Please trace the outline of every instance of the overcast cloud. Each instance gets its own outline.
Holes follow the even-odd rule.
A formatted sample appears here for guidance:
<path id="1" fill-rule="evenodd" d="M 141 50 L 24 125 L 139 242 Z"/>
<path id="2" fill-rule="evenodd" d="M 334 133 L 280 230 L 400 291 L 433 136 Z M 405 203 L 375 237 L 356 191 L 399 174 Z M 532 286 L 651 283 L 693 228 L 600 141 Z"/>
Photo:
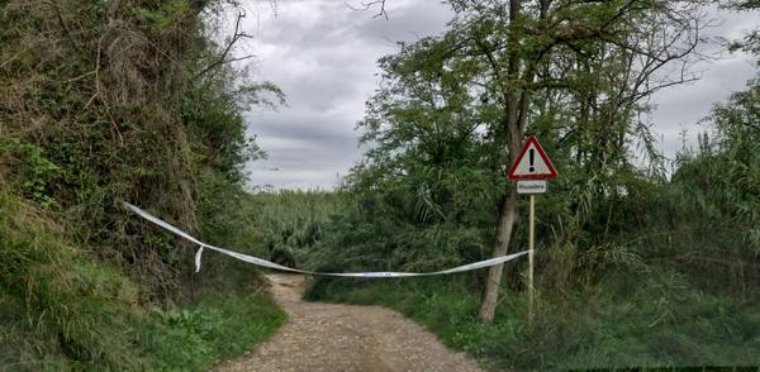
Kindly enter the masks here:
<path id="1" fill-rule="evenodd" d="M 358 12 L 350 10 L 344 1 L 332 0 L 278 0 L 275 12 L 268 2 L 254 2 L 246 6 L 248 16 L 244 25 L 246 31 L 255 37 L 246 49 L 256 54 L 255 75 L 257 79 L 270 81 L 281 87 L 287 96 L 287 106 L 275 111 L 257 109 L 246 114 L 249 132 L 258 136 L 258 143 L 269 154 L 269 159 L 250 163 L 251 186 L 271 186 L 277 188 L 333 188 L 361 156 L 355 124 L 363 115 L 365 101 L 374 93 L 378 80 L 377 59 L 397 50 L 396 41 L 414 41 L 422 37 L 441 33 L 452 14 L 447 6 L 433 0 L 394 0 L 388 2 L 388 20 L 374 16 L 376 11 Z M 689 85 L 662 91 L 653 97 L 652 102 L 656 108 L 652 115 L 660 140 L 660 148 L 671 157 L 682 147 L 682 131 L 687 130 L 687 144 L 691 144 L 697 132 L 705 130 L 695 123 L 707 114 L 713 103 L 725 100 L 731 92 L 743 89 L 745 82 L 756 72 L 751 57 L 724 54 L 723 59 L 702 63 L 695 69 L 702 72 L 702 80 Z M 723 23 L 710 31 L 710 35 L 735 38 L 754 25 L 752 14 L 718 13 Z M 708 54 L 718 53 L 723 49 L 716 43 L 703 51 Z"/>

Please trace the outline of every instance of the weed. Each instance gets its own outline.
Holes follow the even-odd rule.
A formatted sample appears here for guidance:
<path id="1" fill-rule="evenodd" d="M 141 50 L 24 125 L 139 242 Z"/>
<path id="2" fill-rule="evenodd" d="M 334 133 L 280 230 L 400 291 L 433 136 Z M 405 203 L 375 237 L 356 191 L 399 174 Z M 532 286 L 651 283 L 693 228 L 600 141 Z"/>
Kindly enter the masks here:
<path id="1" fill-rule="evenodd" d="M 145 358 L 152 369 L 167 370 L 188 370 L 199 371 L 206 370 L 223 361 L 251 350 L 254 344 L 264 341 L 276 331 L 285 319 L 284 313 L 267 297 L 259 293 L 246 294 L 238 293 L 231 295 L 221 296 L 208 294 L 197 304 L 168 311 L 156 310 L 146 327 L 147 331 L 140 343 Z"/>

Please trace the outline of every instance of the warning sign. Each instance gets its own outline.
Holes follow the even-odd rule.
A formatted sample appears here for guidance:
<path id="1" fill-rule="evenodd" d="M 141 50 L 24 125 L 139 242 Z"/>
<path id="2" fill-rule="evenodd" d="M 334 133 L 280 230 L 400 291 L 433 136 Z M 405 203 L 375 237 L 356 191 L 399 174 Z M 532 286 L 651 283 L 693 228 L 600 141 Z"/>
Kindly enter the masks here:
<path id="1" fill-rule="evenodd" d="M 510 170 L 508 174 L 509 179 L 516 180 L 534 180 L 551 179 L 556 178 L 557 172 L 535 136 L 530 136 L 526 141 Z"/>

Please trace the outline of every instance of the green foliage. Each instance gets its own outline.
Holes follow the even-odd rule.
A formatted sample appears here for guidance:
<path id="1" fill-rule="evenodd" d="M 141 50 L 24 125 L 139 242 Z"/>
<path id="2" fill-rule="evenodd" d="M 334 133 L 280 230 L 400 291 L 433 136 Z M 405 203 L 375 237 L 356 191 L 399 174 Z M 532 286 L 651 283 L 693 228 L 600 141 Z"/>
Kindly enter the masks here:
<path id="1" fill-rule="evenodd" d="M 244 163 L 264 155 L 248 135 L 241 112 L 252 105 L 273 105 L 269 93 L 281 102 L 283 94 L 269 82 L 251 83 L 241 73 L 220 62 L 225 46 L 215 44 L 206 10 L 221 10 L 226 2 L 130 0 L 120 1 L 59 1 L 35 4 L 24 1 L 0 1 L 0 153 L 0 262 L 5 270 L 0 277 L 0 364 L 26 369 L 134 369 L 171 368 L 204 369 L 232 352 L 239 353 L 279 325 L 273 306 L 259 296 L 217 300 L 190 308 L 192 317 L 209 321 L 203 330 L 193 330 L 194 325 L 145 315 L 147 309 L 156 307 L 170 315 L 177 304 L 199 298 L 205 289 L 214 289 L 220 296 L 253 282 L 256 272 L 245 266 L 211 258 L 211 270 L 191 277 L 192 255 L 187 244 L 133 216 L 122 208 L 122 201 L 133 202 L 193 233 L 214 234 L 215 243 L 254 249 L 247 236 L 252 230 L 244 211 L 234 206 L 243 195 Z M 195 357 L 176 350 L 183 341 L 204 350 Z M 222 334 L 233 328 L 250 331 L 233 338 Z M 229 340 L 234 347 L 223 351 L 219 344 Z M 222 317 L 234 317 L 235 323 L 226 322 Z M 146 328 L 156 333 L 146 339 Z M 163 351 L 152 354 L 145 347 Z"/>
<path id="2" fill-rule="evenodd" d="M 239 292 L 232 296 L 207 295 L 197 304 L 168 311 L 157 311 L 147 329 L 140 346 L 151 369 L 168 370 L 205 371 L 225 360 L 242 354 L 250 350 L 254 344 L 264 341 L 276 331 L 285 319 L 285 314 L 267 297 L 259 293 L 247 293 Z"/>
<path id="3" fill-rule="evenodd" d="M 261 256 L 290 267 L 307 265 L 313 267 L 316 259 L 315 250 L 317 246 L 333 243 L 323 241 L 329 233 L 327 229 L 332 219 L 346 212 L 349 204 L 344 194 L 338 193 L 330 193 L 316 190 L 302 191 L 291 191 L 284 190 L 276 192 L 258 192 L 253 195 L 248 195 L 251 221 L 250 226 L 256 226 L 251 229 L 249 242 L 260 247 Z"/>
<path id="4" fill-rule="evenodd" d="M 759 208 L 756 171 L 760 169 L 756 120 L 757 85 L 752 83 L 749 91 L 737 94 L 728 104 L 717 107 L 713 115 L 719 132 L 713 141 L 704 140 L 699 152 L 682 155 L 671 181 L 625 167 L 614 172 L 588 173 L 567 163 L 561 179 L 551 185 L 551 193 L 540 199 L 538 221 L 537 285 L 541 294 L 535 324 L 526 323 L 525 295 L 519 274 L 510 277 L 507 286 L 513 290 L 504 295 L 494 325 L 486 326 L 476 318 L 481 284 L 475 274 L 454 278 L 384 281 L 318 279 L 306 295 L 311 300 L 385 305 L 407 314 L 438 334 L 448 345 L 484 358 L 493 369 L 572 369 L 625 367 L 750 366 L 760 364 L 760 319 L 756 310 L 760 298 L 757 286 L 760 263 L 754 239 Z M 445 214 L 432 222 L 413 211 L 415 192 L 396 185 L 412 185 L 425 179 L 437 188 L 446 182 L 422 173 L 401 173 L 393 178 L 378 170 L 385 180 L 367 185 L 354 183 L 355 206 L 335 221 L 325 240 L 341 250 L 341 258 L 325 262 L 325 268 L 407 269 L 415 256 L 425 254 L 431 266 L 418 263 L 412 267 L 439 268 L 465 259 L 439 240 L 477 242 L 477 238 L 464 232 L 462 220 L 447 226 Z M 486 221 L 488 216 L 482 208 L 464 211 Z M 524 227 L 518 227 L 516 240 L 519 247 L 526 242 Z M 331 251 L 315 250 L 315 257 L 329 257 Z M 356 178 L 367 177 L 367 168 L 355 173 Z M 563 149 L 552 149 L 562 163 Z M 450 205 L 444 211 L 456 210 Z"/>
<path id="5" fill-rule="evenodd" d="M 480 296 L 473 289 L 474 279 L 466 274 L 444 279 L 434 278 L 377 281 L 338 279 L 319 279 L 307 295 L 310 299 L 366 305 L 384 305 L 411 317 L 439 336 L 445 344 L 483 359 L 483 364 L 492 370 L 622 368 L 628 367 L 751 366 L 760 364 L 760 318 L 755 310 L 758 302 L 736 302 L 729 297 L 707 294 L 692 287 L 682 277 L 667 271 L 656 271 L 648 275 L 627 276 L 617 274 L 606 278 L 603 286 L 591 291 L 573 291 L 561 296 L 548 294 L 541 297 L 533 325 L 526 321 L 527 304 L 525 293 L 511 293 L 503 299 L 492 325 L 483 324 L 477 317 Z"/>
<path id="6" fill-rule="evenodd" d="M 0 83 L 7 88 L 0 92 L 0 121 L 3 127 L 0 136 L 1 183 L 21 191 L 24 196 L 59 213 L 57 219 L 79 226 L 71 233 L 72 244 L 91 248 L 94 257 L 111 263 L 148 286 L 151 299 L 169 304 L 183 296 L 183 282 L 190 270 L 187 252 L 172 246 L 181 243 L 126 213 L 120 203 L 128 200 L 167 218 L 185 230 L 196 232 L 209 220 L 222 217 L 195 215 L 200 199 L 207 205 L 218 204 L 241 188 L 245 179 L 244 163 L 264 155 L 248 135 L 240 112 L 254 104 L 273 104 L 266 97 L 271 93 L 281 100 L 283 94 L 269 82 L 253 83 L 227 65 L 217 63 L 226 47 L 217 45 L 199 15 L 205 7 L 218 10 L 222 2 L 129 0 L 119 2 L 97 3 L 74 1 L 51 3 L 37 8 L 20 0 L 0 4 L 0 44 Z M 221 186 L 228 192 L 216 193 Z"/>
<path id="7" fill-rule="evenodd" d="M 680 259 L 691 261 L 694 266 L 695 276 L 717 283 L 727 284 L 729 288 L 742 292 L 751 291 L 760 276 L 760 230 L 760 129 L 757 125 L 759 119 L 760 85 L 757 80 L 749 82 L 747 90 L 733 95 L 727 104 L 716 106 L 710 118 L 715 123 L 716 135 L 711 141 L 706 133 L 701 137 L 700 146 L 696 151 L 685 151 L 679 158 L 677 172 L 672 176 L 673 199 L 679 202 L 673 206 L 674 213 L 678 213 L 680 219 L 690 221 L 686 226 L 692 238 L 680 239 L 702 246 L 701 252 L 681 253 Z M 704 269 L 708 266 L 719 275 L 705 277 Z"/>
<path id="8" fill-rule="evenodd" d="M 523 133 L 538 134 L 562 175 L 542 202 L 539 218 L 539 246 L 551 247 L 548 286 L 562 291 L 576 280 L 590 284 L 598 279 L 605 261 L 635 256 L 625 230 L 631 223 L 638 224 L 645 212 L 640 205 L 664 179 L 650 130 L 636 117 L 649 109 L 642 100 L 656 90 L 675 81 L 658 86 L 648 78 L 670 60 L 644 64 L 651 55 L 677 55 L 692 46 L 696 9 L 693 3 L 678 9 L 668 2 L 633 1 L 545 3 L 547 9 L 524 3 L 518 17 L 507 16 L 504 2 L 452 2 L 457 15 L 444 34 L 401 45 L 398 53 L 380 59 L 383 79 L 380 91 L 367 103 L 366 118 L 358 124 L 369 147 L 363 162 L 353 170 L 346 188 L 355 203 L 343 217 L 330 244 L 318 247 L 316 255 L 330 258 L 329 249 L 340 250 L 343 261 L 363 267 L 432 268 L 486 258 L 494 248 L 497 229 L 504 228 L 505 211 L 524 204 L 504 203 L 513 184 L 505 180 L 509 157 L 515 154 Z M 522 250 L 526 242 L 525 224 L 518 224 L 510 250 Z M 646 44 L 648 52 L 639 52 L 625 45 L 638 45 L 657 33 L 669 41 Z M 649 168 L 635 166 L 634 157 L 644 154 Z M 517 271 L 513 271 L 509 283 L 519 283 Z M 322 261 L 324 265 L 335 266 L 337 262 Z"/>
<path id="9" fill-rule="evenodd" d="M 527 307 L 521 272 L 525 263 L 515 262 L 493 325 L 485 325 L 476 318 L 482 284 L 476 273 L 440 278 L 385 281 L 318 279 L 305 296 L 311 300 L 385 305 L 401 311 L 427 326 L 449 345 L 483 358 L 493 369 L 573 369 L 630 367 L 757 366 L 760 362 L 760 320 L 758 316 L 760 268 L 757 240 L 760 211 L 759 174 L 758 81 L 751 81 L 746 91 L 735 94 L 728 103 L 716 106 L 710 118 L 717 128 L 711 139 L 702 135 L 699 149 L 682 153 L 669 180 L 660 172 L 633 168 L 625 156 L 605 164 L 572 161 L 575 155 L 552 130 L 540 136 L 560 168 L 561 178 L 551 184 L 551 193 L 541 197 L 538 210 L 538 244 L 536 276 L 539 298 L 534 323 L 526 323 Z M 316 247 L 314 257 L 329 257 L 339 249 L 342 257 L 322 261 L 327 269 L 365 268 L 394 270 L 415 267 L 437 268 L 466 260 L 461 250 L 452 249 L 445 242 L 467 242 L 469 252 L 478 252 L 477 243 L 492 240 L 486 227 L 494 211 L 486 207 L 458 209 L 459 203 L 445 204 L 435 194 L 415 193 L 421 183 L 429 190 L 447 190 L 448 178 L 461 177 L 461 185 L 449 188 L 471 194 L 467 180 L 480 185 L 479 179 L 458 169 L 439 165 L 468 159 L 464 152 L 433 166 L 438 172 L 420 172 L 428 157 L 403 155 L 415 152 L 420 141 L 402 139 L 383 143 L 401 151 L 369 152 L 370 163 L 356 169 L 348 191 L 355 201 L 341 218 L 336 218 L 324 241 L 332 243 Z M 590 131 L 579 145 L 587 145 L 591 155 L 607 150 L 594 147 L 599 134 Z M 386 126 L 370 127 L 384 136 L 393 131 L 404 133 L 405 121 Z M 515 240 L 520 247 L 527 241 L 524 223 L 517 228 Z M 546 131 L 547 118 L 539 115 L 533 126 L 539 131 Z M 395 113 L 387 111 L 382 114 L 393 120 Z M 480 186 L 481 194 L 488 194 L 489 187 Z M 428 260 L 412 259 L 424 255 Z"/>
<path id="10" fill-rule="evenodd" d="M 499 173 L 505 156 L 498 150 L 503 144 L 502 138 L 493 135 L 501 114 L 497 106 L 487 103 L 490 93 L 470 84 L 482 77 L 483 71 L 476 60 L 464 58 L 457 54 L 463 37 L 457 29 L 439 38 L 427 38 L 411 45 L 402 44 L 399 54 L 382 58 L 380 64 L 384 74 L 383 88 L 367 105 L 367 116 L 358 126 L 365 131 L 362 140 L 370 146 L 363 163 L 353 169 L 345 189 L 350 192 L 352 205 L 337 221 L 328 242 L 317 249 L 321 265 L 334 266 L 340 263 L 329 259 L 334 249 L 340 249 L 344 269 L 366 269 L 401 268 L 413 270 L 434 268 L 485 256 L 490 249 L 493 221 L 506 182 Z M 482 97 L 473 96 L 473 91 Z"/>
<path id="11" fill-rule="evenodd" d="M 53 368 L 60 363 L 72 362 L 76 364 L 131 368 L 136 368 L 140 362 L 131 348 L 131 341 L 135 334 L 128 327 L 139 307 L 140 291 L 130 280 L 113 270 L 93 262 L 68 242 L 62 228 L 27 204 L 3 190 L 0 194 L 0 264 L 5 272 L 0 278 L 0 305 L 3 309 L 0 324 L 0 336 L 3 340 L 0 355 L 0 364 L 7 365 L 15 363 L 31 367 L 36 360 L 45 368 Z"/>
<path id="12" fill-rule="evenodd" d="M 328 226 L 327 232 L 321 243 L 311 251 L 308 260 L 313 267 L 328 267 L 342 271 L 423 270 L 433 270 L 458 264 L 465 260 L 476 260 L 486 255 L 488 249 L 486 245 L 487 238 L 482 230 L 449 224 L 439 224 L 431 226 L 418 226 L 385 218 L 381 214 L 369 221 L 362 210 L 354 206 L 345 210 L 345 215 L 335 218 L 334 222 Z"/>
<path id="13" fill-rule="evenodd" d="M 239 185 L 232 183 L 220 172 L 206 171 L 199 175 L 198 181 L 199 189 L 197 214 L 199 221 L 199 235 L 204 241 L 217 246 L 260 257 L 268 257 L 268 251 L 259 239 L 262 227 L 256 219 L 257 207 L 252 196 L 242 190 Z M 203 267 L 200 273 L 193 275 L 192 288 L 196 291 L 200 288 L 221 291 L 235 290 L 255 280 L 259 272 L 255 266 L 235 260 L 229 257 L 216 254 L 206 254 L 203 258 Z M 189 251 L 186 257 L 190 258 Z"/>
<path id="14" fill-rule="evenodd" d="M 146 7 L 136 6 L 133 9 L 137 18 L 142 21 L 149 24 L 159 30 L 164 29 L 176 23 L 183 18 L 188 16 L 192 9 L 189 0 L 176 0 L 175 1 L 161 2 L 157 9 L 151 9 Z"/>
<path id="15" fill-rule="evenodd" d="M 23 165 L 23 169 L 19 187 L 26 197 L 38 203 L 44 207 L 49 207 L 56 202 L 48 190 L 48 180 L 52 179 L 60 174 L 61 169 L 44 156 L 44 149 L 38 146 L 30 144 L 22 144 L 17 139 L 13 138 L 5 142 L 0 142 L 0 157 L 21 157 L 20 161 Z"/>
<path id="16" fill-rule="evenodd" d="M 542 20 L 530 6 L 511 32 L 502 2 L 453 2 L 458 15 L 444 35 L 401 46 L 400 52 L 379 61 L 384 73 L 382 89 L 368 104 L 366 118 L 359 125 L 370 148 L 362 164 L 354 168 L 343 191 L 350 204 L 328 224 L 320 244 L 309 250 L 307 262 L 323 270 L 432 270 L 485 258 L 493 248 L 495 223 L 509 183 L 504 179 L 507 143 L 505 137 L 510 114 L 509 95 L 523 89 L 534 89 L 528 102 L 526 133 L 537 133 L 561 174 L 550 186 L 550 193 L 538 199 L 536 284 L 541 296 L 536 323 L 526 324 L 524 261 L 509 263 L 505 294 L 493 326 L 485 326 L 475 318 L 483 282 L 478 272 L 454 278 L 390 281 L 318 279 L 306 298 L 392 306 L 424 323 L 452 346 L 492 360 L 497 369 L 649 367 L 757 364 L 759 327 L 757 315 L 760 257 L 757 246 L 760 207 L 758 101 L 757 82 L 714 110 L 712 117 L 718 131 L 711 142 L 705 136 L 698 151 L 681 154 L 669 179 L 649 128 L 638 117 L 649 109 L 643 100 L 652 93 L 648 72 L 625 45 L 654 46 L 643 42 L 649 34 L 677 38 L 657 52 L 677 56 L 671 46 L 692 41 L 679 38 L 694 30 L 673 31 L 696 20 L 697 3 L 688 3 L 679 15 L 671 2 L 568 2 L 555 5 Z M 536 58 L 537 75 L 523 82 L 497 75 L 509 70 L 510 47 L 521 49 L 512 56 Z M 526 223 L 520 219 L 509 249 L 519 251 L 527 244 Z M 523 199 L 516 204 L 520 216 L 527 214 Z M 511 43 L 509 32 L 518 33 L 520 44 Z M 595 27 L 612 34 L 597 37 Z M 684 17 L 677 27 L 670 16 Z M 637 165 L 642 154 L 646 165 Z"/>
<path id="17" fill-rule="evenodd" d="M 4 368 L 26 370 L 107 369 L 130 370 L 160 369 L 165 370 L 205 370 L 226 359 L 246 352 L 255 344 L 266 339 L 283 323 L 285 316 L 272 301 L 250 285 L 241 284 L 237 291 L 204 291 L 200 296 L 200 301 L 169 310 L 154 309 L 149 316 L 144 309 L 144 290 L 124 275 L 101 263 L 88 259 L 85 253 L 70 244 L 62 228 L 32 206 L 3 191 L 0 195 L 0 262 L 5 272 L 0 278 L 0 363 Z"/>

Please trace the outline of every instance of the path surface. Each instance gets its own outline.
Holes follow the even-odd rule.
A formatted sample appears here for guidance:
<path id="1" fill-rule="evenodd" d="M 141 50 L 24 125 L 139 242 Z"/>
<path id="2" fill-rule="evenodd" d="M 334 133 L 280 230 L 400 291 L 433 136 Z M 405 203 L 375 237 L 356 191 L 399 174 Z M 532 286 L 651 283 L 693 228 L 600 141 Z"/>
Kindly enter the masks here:
<path id="1" fill-rule="evenodd" d="M 304 287 L 304 276 L 283 274 L 268 275 L 271 292 L 277 302 L 289 315 L 289 319 L 272 339 L 258 347 L 253 354 L 226 363 L 218 367 L 217 371 L 462 371 L 479 371 L 476 362 L 464 354 L 450 351 L 431 333 L 396 312 L 381 307 L 315 303 L 301 300 Z"/>

